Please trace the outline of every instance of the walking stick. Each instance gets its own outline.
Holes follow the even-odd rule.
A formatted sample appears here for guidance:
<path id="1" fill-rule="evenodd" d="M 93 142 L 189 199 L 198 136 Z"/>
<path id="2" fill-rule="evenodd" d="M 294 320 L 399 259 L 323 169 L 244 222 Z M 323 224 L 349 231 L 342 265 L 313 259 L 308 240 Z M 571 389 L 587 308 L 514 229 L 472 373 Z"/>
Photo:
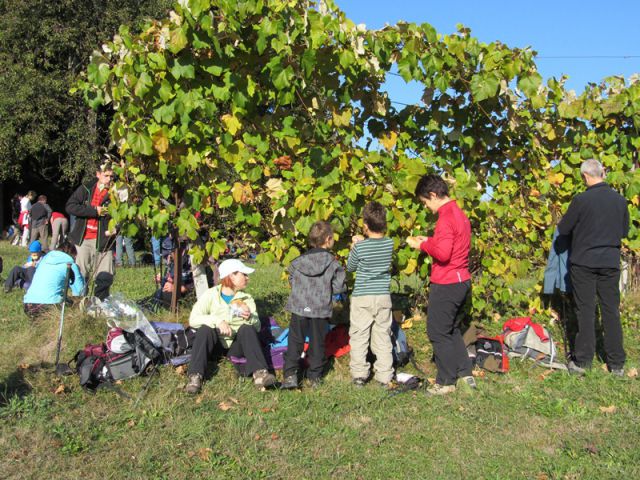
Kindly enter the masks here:
<path id="1" fill-rule="evenodd" d="M 59 362 L 61 347 L 63 329 L 65 308 L 67 299 L 67 292 L 69 284 L 71 272 L 71 263 L 66 263 L 66 271 L 64 285 L 63 289 L 61 314 L 58 333 L 56 357 L 55 364 L 55 371 L 56 375 L 61 376 L 69 375 L 73 373 L 69 366 L 66 364 L 60 364 Z"/>

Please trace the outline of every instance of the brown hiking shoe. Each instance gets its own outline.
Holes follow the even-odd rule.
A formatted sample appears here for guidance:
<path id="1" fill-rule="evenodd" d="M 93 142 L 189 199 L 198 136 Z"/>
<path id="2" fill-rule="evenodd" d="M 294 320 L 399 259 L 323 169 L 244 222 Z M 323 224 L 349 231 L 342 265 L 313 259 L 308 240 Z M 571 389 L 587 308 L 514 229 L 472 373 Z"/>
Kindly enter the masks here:
<path id="1" fill-rule="evenodd" d="M 201 391 L 203 376 L 197 373 L 189 375 L 189 381 L 185 388 L 185 392 L 191 395 L 197 394 Z"/>
<path id="2" fill-rule="evenodd" d="M 426 396 L 439 396 L 448 394 L 456 391 L 456 385 L 441 385 L 437 383 L 426 389 Z"/>
<path id="3" fill-rule="evenodd" d="M 272 386 L 276 383 L 276 377 L 265 369 L 254 371 L 253 376 L 255 386 L 259 388 L 268 388 Z"/>

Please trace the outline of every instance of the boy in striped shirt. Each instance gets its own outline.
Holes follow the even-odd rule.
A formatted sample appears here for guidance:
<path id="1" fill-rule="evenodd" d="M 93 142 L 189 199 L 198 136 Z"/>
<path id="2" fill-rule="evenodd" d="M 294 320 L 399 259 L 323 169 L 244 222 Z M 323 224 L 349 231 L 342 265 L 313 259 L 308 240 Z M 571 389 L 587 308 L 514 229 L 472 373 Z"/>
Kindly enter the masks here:
<path id="1" fill-rule="evenodd" d="M 393 249 L 393 241 L 385 236 L 386 228 L 386 209 L 377 202 L 370 202 L 363 208 L 363 232 L 367 238 L 361 235 L 352 236 L 352 245 L 347 264 L 347 271 L 356 272 L 355 286 L 351 297 L 350 320 L 350 342 L 351 350 L 350 371 L 354 385 L 363 386 L 369 379 L 371 366 L 367 361 L 369 346 L 376 357 L 374 368 L 374 377 L 380 384 L 387 386 L 393 378 L 392 344 L 390 334 L 392 318 L 390 290 L 390 272 Z"/>

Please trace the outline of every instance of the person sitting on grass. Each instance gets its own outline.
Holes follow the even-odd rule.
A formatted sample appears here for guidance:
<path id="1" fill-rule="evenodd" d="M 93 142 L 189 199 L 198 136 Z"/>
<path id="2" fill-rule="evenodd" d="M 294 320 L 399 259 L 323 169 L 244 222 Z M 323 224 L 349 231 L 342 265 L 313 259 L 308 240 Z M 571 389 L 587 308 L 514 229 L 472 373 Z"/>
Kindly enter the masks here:
<path id="1" fill-rule="evenodd" d="M 328 329 L 328 323 L 333 311 L 332 295 L 345 292 L 345 271 L 331 252 L 334 242 L 333 230 L 331 224 L 325 221 L 320 221 L 313 224 L 310 230 L 308 241 L 311 248 L 293 261 L 288 269 L 291 289 L 286 308 L 292 314 L 289 328 L 288 347 L 285 357 L 283 389 L 298 389 L 298 368 L 305 341 L 305 336 L 309 336 L 309 348 L 307 352 L 309 363 L 307 377 L 312 386 L 319 386 L 324 373 L 326 361 L 325 352 L 325 340 Z"/>
<path id="2" fill-rule="evenodd" d="M 36 267 L 42 256 L 42 245 L 37 239 L 30 244 L 29 249 L 30 254 L 23 266 L 15 266 L 9 273 L 4 285 L 4 292 L 9 293 L 14 288 L 23 288 L 28 291 L 34 275 Z"/>
<path id="3" fill-rule="evenodd" d="M 36 268 L 31 285 L 23 300 L 25 313 L 32 318 L 38 316 L 52 306 L 61 303 L 64 295 L 67 264 L 71 264 L 71 274 L 69 282 L 73 296 L 80 296 L 84 290 L 85 282 L 75 261 L 76 249 L 70 242 L 64 241 L 57 250 L 51 251 L 43 257 Z"/>
<path id="4" fill-rule="evenodd" d="M 200 392 L 208 360 L 216 358 L 223 354 L 239 357 L 245 357 L 247 361 L 245 373 L 253 376 L 255 385 L 259 388 L 272 387 L 276 381 L 275 376 L 269 372 L 267 363 L 258 334 L 261 327 L 254 299 L 243 291 L 247 285 L 249 276 L 255 270 L 244 265 L 239 259 L 227 259 L 219 265 L 220 284 L 207 290 L 196 302 L 191 312 L 189 322 L 191 327 L 196 329 L 189 369 L 189 381 L 185 388 L 186 393 L 195 394 Z"/>

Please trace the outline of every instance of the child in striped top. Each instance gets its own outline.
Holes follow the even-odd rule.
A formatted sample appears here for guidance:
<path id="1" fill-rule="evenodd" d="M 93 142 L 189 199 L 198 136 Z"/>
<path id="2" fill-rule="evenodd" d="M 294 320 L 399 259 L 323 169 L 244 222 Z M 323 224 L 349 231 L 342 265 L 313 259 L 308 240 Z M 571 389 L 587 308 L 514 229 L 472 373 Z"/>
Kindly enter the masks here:
<path id="1" fill-rule="evenodd" d="M 350 320 L 350 342 L 351 350 L 350 371 L 354 385 L 363 386 L 369 379 L 371 366 L 367 361 L 369 346 L 376 357 L 374 368 L 374 377 L 381 384 L 387 387 L 393 378 L 392 344 L 390 334 L 392 318 L 390 290 L 390 273 L 393 249 L 393 240 L 385 236 L 386 228 L 386 209 L 377 202 L 369 202 L 363 210 L 363 231 L 366 236 L 356 235 L 352 238 L 352 247 L 347 264 L 347 270 L 356 273 L 355 286 L 351 297 Z"/>

